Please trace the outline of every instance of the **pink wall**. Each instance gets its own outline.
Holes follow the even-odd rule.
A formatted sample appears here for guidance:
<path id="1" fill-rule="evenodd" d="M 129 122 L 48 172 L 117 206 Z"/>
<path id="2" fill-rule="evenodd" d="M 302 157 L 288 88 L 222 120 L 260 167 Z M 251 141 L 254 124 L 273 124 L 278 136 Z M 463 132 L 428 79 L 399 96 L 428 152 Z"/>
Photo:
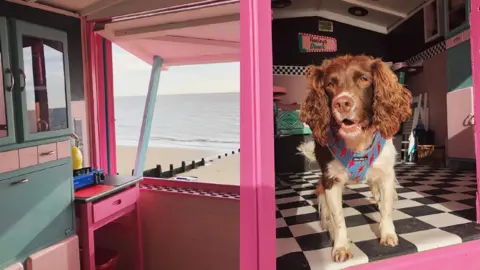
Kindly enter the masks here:
<path id="1" fill-rule="evenodd" d="M 140 201 L 142 216 L 142 227 L 144 250 L 145 270 L 167 269 L 172 270 L 194 269 L 199 270 L 240 270 L 240 204 L 239 200 L 222 199 L 188 195 L 179 193 L 148 191 L 141 191 L 140 196 Z"/>
<path id="2" fill-rule="evenodd" d="M 435 132 L 435 141 L 436 145 L 444 146 L 447 135 L 447 106 L 446 102 L 447 84 L 447 52 L 445 51 L 428 59 L 423 62 L 423 69 L 420 73 L 407 77 L 406 85 L 415 96 L 422 93 L 428 93 L 429 120 L 429 128 Z"/>
<path id="3" fill-rule="evenodd" d="M 303 102 L 307 94 L 307 81 L 304 75 L 274 75 L 273 78 L 274 85 L 284 87 L 287 89 L 287 94 L 281 97 L 281 103 L 290 104 L 295 102 L 299 104 Z"/>

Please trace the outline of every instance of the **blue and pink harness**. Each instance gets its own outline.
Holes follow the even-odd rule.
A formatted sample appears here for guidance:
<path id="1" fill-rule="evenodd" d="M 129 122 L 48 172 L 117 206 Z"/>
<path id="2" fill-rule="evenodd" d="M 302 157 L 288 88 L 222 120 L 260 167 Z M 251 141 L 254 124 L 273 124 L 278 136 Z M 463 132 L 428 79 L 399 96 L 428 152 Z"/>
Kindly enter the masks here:
<path id="1" fill-rule="evenodd" d="M 376 132 L 372 145 L 365 151 L 360 153 L 356 153 L 348 149 L 345 145 L 345 141 L 338 137 L 335 128 L 331 127 L 329 134 L 328 147 L 337 160 L 341 162 L 347 170 L 351 180 L 362 182 L 366 180 L 366 173 L 368 169 L 373 163 L 379 155 L 384 146 L 387 140 L 381 136 L 379 132 Z"/>

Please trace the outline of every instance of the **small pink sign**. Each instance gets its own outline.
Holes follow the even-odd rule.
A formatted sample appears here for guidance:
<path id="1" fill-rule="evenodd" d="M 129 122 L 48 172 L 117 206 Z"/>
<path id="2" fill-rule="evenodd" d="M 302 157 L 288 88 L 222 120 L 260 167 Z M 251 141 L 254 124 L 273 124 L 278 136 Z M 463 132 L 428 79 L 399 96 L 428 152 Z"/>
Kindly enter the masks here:
<path id="1" fill-rule="evenodd" d="M 299 33 L 298 35 L 299 47 L 301 52 L 337 52 L 337 41 L 335 38 L 323 36 L 309 34 L 303 33 Z"/>

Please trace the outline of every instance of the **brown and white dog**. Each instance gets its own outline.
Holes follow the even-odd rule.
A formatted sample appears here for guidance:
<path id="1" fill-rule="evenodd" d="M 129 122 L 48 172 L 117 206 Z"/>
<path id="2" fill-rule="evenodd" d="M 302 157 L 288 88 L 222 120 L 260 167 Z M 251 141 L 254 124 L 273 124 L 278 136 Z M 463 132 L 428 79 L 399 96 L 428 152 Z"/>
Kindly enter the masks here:
<path id="1" fill-rule="evenodd" d="M 332 258 L 336 263 L 346 261 L 352 256 L 342 207 L 342 192 L 345 184 L 352 180 L 352 173 L 348 171 L 349 163 L 341 162 L 331 146 L 332 137 L 334 142 L 341 141 L 344 148 L 353 153 L 364 153 L 376 147 L 377 138 L 382 139 L 382 145 L 378 144 L 378 151 L 370 162 L 363 160 L 367 164 L 362 177 L 370 187 L 375 200 L 378 204 L 381 217 L 380 226 L 380 244 L 393 247 L 399 244 L 392 218 L 393 204 L 397 197 L 395 189 L 396 178 L 394 170 L 396 151 L 391 139 L 399 129 L 400 123 L 406 120 L 411 114 L 412 97 L 409 91 L 399 83 L 397 77 L 382 60 L 363 55 L 357 56 L 347 55 L 323 61 L 322 66 L 309 66 L 306 74 L 309 81 L 309 92 L 301 108 L 300 119 L 310 126 L 315 140 L 299 146 L 299 150 L 308 158 L 318 162 L 322 171 L 322 176 L 317 190 L 322 229 L 328 230 L 333 243 Z M 352 159 L 351 163 L 352 167 L 356 161 Z"/>

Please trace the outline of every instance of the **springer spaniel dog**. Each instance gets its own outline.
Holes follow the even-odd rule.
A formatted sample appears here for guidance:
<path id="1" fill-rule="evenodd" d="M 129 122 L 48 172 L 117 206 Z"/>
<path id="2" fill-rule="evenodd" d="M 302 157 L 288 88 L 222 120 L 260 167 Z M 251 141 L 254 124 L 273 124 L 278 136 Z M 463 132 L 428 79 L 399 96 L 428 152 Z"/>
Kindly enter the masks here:
<path id="1" fill-rule="evenodd" d="M 317 188 L 319 207 L 322 228 L 328 231 L 333 242 L 332 259 L 336 262 L 343 262 L 352 257 L 342 205 L 342 193 L 345 183 L 360 182 L 368 184 L 378 205 L 381 216 L 380 227 L 380 244 L 393 247 L 399 244 L 392 218 L 393 204 L 397 197 L 395 189 L 396 179 L 394 169 L 396 154 L 392 138 L 399 129 L 401 123 L 411 115 L 412 96 L 408 89 L 399 83 L 397 77 L 382 60 L 363 55 L 357 56 L 347 55 L 323 61 L 321 66 L 309 66 L 306 73 L 309 83 L 309 91 L 300 111 L 300 119 L 311 127 L 314 140 L 299 146 L 299 150 L 310 160 L 316 160 L 321 167 L 322 175 Z"/>

